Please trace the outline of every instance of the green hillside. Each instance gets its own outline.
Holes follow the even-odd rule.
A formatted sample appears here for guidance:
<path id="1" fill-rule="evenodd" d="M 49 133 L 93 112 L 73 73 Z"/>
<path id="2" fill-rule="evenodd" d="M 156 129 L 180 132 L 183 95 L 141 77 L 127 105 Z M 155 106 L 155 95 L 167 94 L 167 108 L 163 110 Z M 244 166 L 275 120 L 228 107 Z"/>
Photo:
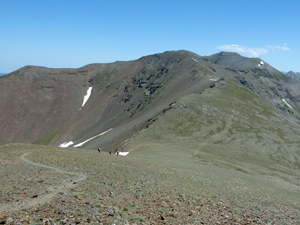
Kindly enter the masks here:
<path id="1" fill-rule="evenodd" d="M 170 106 L 168 110 L 160 116 L 147 128 L 131 139 L 126 141 L 124 149 L 131 152 L 131 156 L 157 166 L 162 165 L 175 169 L 190 178 L 191 183 L 188 184 L 191 189 L 200 187 L 205 190 L 221 196 L 234 204 L 241 198 L 250 202 L 257 198 L 270 198 L 275 201 L 299 205 L 299 201 L 294 198 L 297 196 L 300 183 L 298 175 L 300 156 L 299 143 L 300 125 L 299 121 L 276 108 L 251 92 L 241 85 L 230 79 L 226 79 L 217 83 L 215 87 L 207 90 L 203 93 L 186 96 Z"/>

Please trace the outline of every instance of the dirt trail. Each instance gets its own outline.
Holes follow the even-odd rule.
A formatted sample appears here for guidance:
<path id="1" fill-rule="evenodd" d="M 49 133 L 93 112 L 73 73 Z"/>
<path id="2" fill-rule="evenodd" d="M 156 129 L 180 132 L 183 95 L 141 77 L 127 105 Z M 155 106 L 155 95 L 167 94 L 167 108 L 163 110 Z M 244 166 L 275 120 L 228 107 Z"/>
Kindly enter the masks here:
<path id="1" fill-rule="evenodd" d="M 235 89 L 233 98 L 232 107 L 232 111 L 231 115 L 226 122 L 225 128 L 221 131 L 213 135 L 208 139 L 204 142 L 201 143 L 199 147 L 200 149 L 204 146 L 213 142 L 222 141 L 222 138 L 227 136 L 228 132 L 229 134 L 229 129 L 232 128 L 233 122 L 233 120 L 235 116 L 237 100 L 236 96 L 237 90 Z M 192 154 L 190 154 L 186 157 L 181 158 L 181 160 L 184 160 L 192 156 L 194 156 L 198 154 L 198 150 L 194 150 L 196 151 Z"/>
<path id="2" fill-rule="evenodd" d="M 232 104 L 232 112 L 230 117 L 226 120 L 226 124 L 224 129 L 218 133 L 214 135 L 211 137 L 211 141 L 218 142 L 216 141 L 221 141 L 223 137 L 230 136 L 229 131 L 232 128 L 233 122 L 235 115 L 236 111 L 236 107 L 237 101 L 238 101 L 236 97 L 237 89 L 235 89 Z"/>
<path id="3" fill-rule="evenodd" d="M 57 173 L 67 174 L 71 175 L 75 175 L 79 178 L 77 178 L 70 180 L 69 179 L 61 183 L 61 185 L 59 186 L 48 187 L 46 191 L 48 194 L 34 198 L 28 198 L 19 200 L 21 201 L 11 203 L 7 203 L 0 206 L 0 211 L 2 214 L 14 212 L 20 210 L 26 209 L 32 207 L 32 206 L 41 205 L 51 201 L 52 198 L 57 194 L 64 191 L 66 189 L 68 189 L 76 186 L 79 181 L 86 180 L 87 176 L 83 174 L 71 172 L 66 172 L 54 167 L 41 164 L 33 162 L 25 158 L 25 156 L 30 153 L 24 153 L 20 158 L 26 163 L 33 166 L 42 167 L 48 169 L 54 170 Z"/>

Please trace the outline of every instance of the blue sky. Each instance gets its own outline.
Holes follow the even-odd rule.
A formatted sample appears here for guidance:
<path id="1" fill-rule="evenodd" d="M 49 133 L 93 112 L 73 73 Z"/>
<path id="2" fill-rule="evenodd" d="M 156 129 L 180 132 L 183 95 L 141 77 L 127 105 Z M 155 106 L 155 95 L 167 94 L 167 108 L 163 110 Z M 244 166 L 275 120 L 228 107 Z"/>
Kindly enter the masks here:
<path id="1" fill-rule="evenodd" d="M 137 59 L 143 56 L 170 50 L 188 50 L 203 56 L 210 55 L 222 51 L 233 51 L 248 57 L 259 57 L 279 70 L 300 72 L 300 19 L 299 15 L 300 1 L 296 0 L 281 1 L 277 0 L 244 1 L 240 0 L 185 0 L 159 0 L 146 1 L 136 0 L 112 0 L 108 1 L 92 0 L 85 1 L 81 0 L 25 0 L 0 0 L 0 72 L 8 73 L 27 65 L 35 65 L 56 68 L 77 68 L 92 63 L 100 63 L 113 62 L 119 60 L 124 61 Z"/>

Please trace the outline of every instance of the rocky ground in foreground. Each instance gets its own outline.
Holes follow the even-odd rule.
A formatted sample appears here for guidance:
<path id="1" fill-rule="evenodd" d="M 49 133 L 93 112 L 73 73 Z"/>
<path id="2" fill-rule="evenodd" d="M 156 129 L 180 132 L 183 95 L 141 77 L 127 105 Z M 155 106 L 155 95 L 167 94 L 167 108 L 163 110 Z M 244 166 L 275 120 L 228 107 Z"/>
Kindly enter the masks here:
<path id="1" fill-rule="evenodd" d="M 66 198 L 62 192 L 61 195 L 55 197 L 53 201 L 47 205 L 30 208 L 13 214 L 8 217 L 2 216 L 2 223 L 7 224 L 85 224 L 89 223 L 94 224 L 100 223 L 101 224 L 254 224 L 258 223 L 263 224 L 282 224 L 289 219 L 291 224 L 298 224 L 293 218 L 282 218 L 271 215 L 267 212 L 260 211 L 260 216 L 247 209 L 238 212 L 226 206 L 221 203 L 215 204 L 208 200 L 200 200 L 193 202 L 181 195 L 171 197 L 159 195 L 143 195 L 139 197 L 133 196 L 129 196 L 121 201 L 112 196 L 102 197 L 104 195 L 91 196 L 95 198 L 94 202 L 90 197 L 85 198 L 78 197 Z M 284 212 L 285 209 L 279 208 L 283 213 L 289 213 L 288 211 Z"/>
<path id="2" fill-rule="evenodd" d="M 185 177 L 172 170 L 132 160 L 128 157 L 114 156 L 104 152 L 99 154 L 95 151 L 63 150 L 37 146 L 15 145 L 9 145 L 0 147 L 2 157 L 0 161 L 1 172 L 0 193 L 0 206 L 3 210 L 0 214 L 0 224 L 299 224 L 299 212 L 293 208 L 270 201 L 257 201 L 256 204 L 248 203 L 243 199 L 233 204 L 225 197 L 221 199 L 212 194 L 215 190 L 202 190 L 201 186 L 197 186 L 192 183 L 188 183 Z M 28 164 L 19 158 L 27 152 L 29 153 L 26 158 L 41 164 L 59 168 L 60 170 L 74 173 L 73 175 L 61 173 L 49 168 L 44 168 Z M 76 173 L 87 175 L 84 180 L 77 182 Z M 29 203 L 33 201 L 37 202 L 30 207 L 18 207 L 24 202 Z M 45 195 L 55 193 L 49 201 L 43 203 Z M 14 209 L 7 210 L 11 205 L 15 205 Z"/>

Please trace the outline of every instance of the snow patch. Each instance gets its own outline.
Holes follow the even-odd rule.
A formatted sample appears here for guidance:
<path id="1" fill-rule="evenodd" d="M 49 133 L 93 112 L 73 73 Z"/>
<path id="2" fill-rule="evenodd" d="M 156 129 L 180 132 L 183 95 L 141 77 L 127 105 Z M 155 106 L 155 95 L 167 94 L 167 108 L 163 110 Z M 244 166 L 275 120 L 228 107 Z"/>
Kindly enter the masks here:
<path id="1" fill-rule="evenodd" d="M 218 81 L 218 79 L 210 79 L 210 81 Z"/>
<path id="2" fill-rule="evenodd" d="M 198 61 L 196 59 L 192 58 L 194 61 L 198 63 Z"/>
<path id="3" fill-rule="evenodd" d="M 257 65 L 260 67 L 264 65 L 264 64 L 263 60 L 262 62 L 261 60 L 260 64 Z"/>
<path id="4" fill-rule="evenodd" d="M 106 133 L 112 130 L 112 128 L 100 134 L 88 139 L 85 141 L 78 144 L 72 147 L 79 147 L 86 143 L 87 142 L 95 138 L 105 134 Z"/>
<path id="5" fill-rule="evenodd" d="M 119 152 L 119 155 L 125 156 L 130 153 L 128 152 Z M 117 154 L 117 153 L 116 152 L 116 154 Z"/>
<path id="6" fill-rule="evenodd" d="M 289 107 L 293 109 L 291 105 L 289 105 L 285 99 L 282 99 L 283 102 Z"/>
<path id="7" fill-rule="evenodd" d="M 58 146 L 64 148 L 69 147 L 69 146 L 74 144 L 73 141 L 68 142 L 62 143 L 62 144 Z"/>
<path id="8" fill-rule="evenodd" d="M 88 100 L 91 94 L 92 88 L 93 87 L 89 87 L 89 90 L 88 88 L 87 93 L 84 97 L 82 107 L 85 105 Z M 80 109 L 81 111 L 81 108 Z"/>

